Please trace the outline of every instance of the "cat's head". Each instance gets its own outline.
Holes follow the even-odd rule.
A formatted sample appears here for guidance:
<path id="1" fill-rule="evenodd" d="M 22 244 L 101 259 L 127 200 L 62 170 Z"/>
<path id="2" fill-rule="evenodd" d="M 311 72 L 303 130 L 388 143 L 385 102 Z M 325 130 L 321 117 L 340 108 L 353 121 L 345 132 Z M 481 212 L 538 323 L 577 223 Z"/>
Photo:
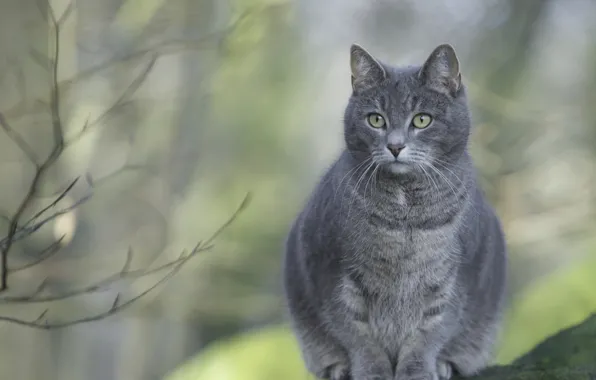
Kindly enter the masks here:
<path id="1" fill-rule="evenodd" d="M 466 96 L 459 69 L 459 63 L 454 50 L 450 45 L 445 44 L 437 47 L 421 66 L 401 68 L 393 67 L 380 62 L 358 45 L 351 45 L 352 94 L 345 112 L 345 138 L 348 150 L 359 159 L 371 159 L 387 172 L 395 174 L 415 173 L 426 170 L 429 164 L 439 167 L 444 166 L 456 159 L 465 151 L 470 131 L 470 119 Z"/>

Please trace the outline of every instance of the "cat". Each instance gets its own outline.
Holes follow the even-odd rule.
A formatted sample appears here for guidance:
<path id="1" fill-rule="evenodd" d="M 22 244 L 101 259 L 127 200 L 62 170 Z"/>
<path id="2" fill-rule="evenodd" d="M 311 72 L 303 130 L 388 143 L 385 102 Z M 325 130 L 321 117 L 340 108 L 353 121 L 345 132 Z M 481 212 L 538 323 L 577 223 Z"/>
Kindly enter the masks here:
<path id="1" fill-rule="evenodd" d="M 465 86 L 462 82 L 459 62 L 453 47 L 447 43 L 436 47 L 421 66 L 395 67 L 381 62 L 355 43 L 350 50 L 352 90 L 344 115 L 345 148 L 320 181 L 292 225 L 287 238 L 283 266 L 285 295 L 292 329 L 297 338 L 307 370 L 318 378 L 334 380 L 447 380 L 453 375 L 470 376 L 484 369 L 490 362 L 501 323 L 507 274 L 506 242 L 500 220 L 480 189 L 468 149 L 471 121 Z"/>

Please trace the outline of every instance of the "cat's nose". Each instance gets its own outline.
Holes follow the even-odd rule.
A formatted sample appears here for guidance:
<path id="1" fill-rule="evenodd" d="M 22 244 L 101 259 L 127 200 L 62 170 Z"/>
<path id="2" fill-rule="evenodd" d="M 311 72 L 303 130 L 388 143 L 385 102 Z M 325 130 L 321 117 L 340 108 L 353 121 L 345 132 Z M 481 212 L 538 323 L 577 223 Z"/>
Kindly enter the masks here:
<path id="1" fill-rule="evenodd" d="M 401 144 L 387 144 L 387 149 L 391 152 L 393 156 L 397 158 L 399 154 L 405 147 L 405 145 Z"/>

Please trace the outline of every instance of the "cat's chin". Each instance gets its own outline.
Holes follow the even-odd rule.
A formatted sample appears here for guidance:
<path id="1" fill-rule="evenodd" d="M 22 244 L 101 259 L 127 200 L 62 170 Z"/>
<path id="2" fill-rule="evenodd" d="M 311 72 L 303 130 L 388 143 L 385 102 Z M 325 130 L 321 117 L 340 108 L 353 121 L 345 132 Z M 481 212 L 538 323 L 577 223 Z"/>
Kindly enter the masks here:
<path id="1" fill-rule="evenodd" d="M 385 166 L 385 170 L 389 173 L 395 175 L 403 175 L 412 173 L 413 169 L 413 168 L 410 164 L 402 162 L 395 161 L 393 162 L 387 163 Z"/>

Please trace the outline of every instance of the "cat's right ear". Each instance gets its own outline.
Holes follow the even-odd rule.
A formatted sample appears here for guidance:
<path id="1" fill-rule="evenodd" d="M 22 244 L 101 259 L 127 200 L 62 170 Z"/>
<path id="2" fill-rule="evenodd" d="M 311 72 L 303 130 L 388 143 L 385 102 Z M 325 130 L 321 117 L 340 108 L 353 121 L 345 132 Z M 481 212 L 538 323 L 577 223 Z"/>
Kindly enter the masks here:
<path id="1" fill-rule="evenodd" d="M 445 94 L 455 95 L 461 87 L 461 76 L 459 66 L 459 62 L 454 49 L 450 44 L 442 44 L 435 48 L 426 61 L 419 72 L 419 76 L 427 86 Z"/>
<path id="2" fill-rule="evenodd" d="M 352 84 L 353 91 L 356 94 L 381 84 L 386 77 L 386 73 L 383 67 L 375 58 L 359 45 L 353 44 L 350 50 L 350 61 Z"/>

